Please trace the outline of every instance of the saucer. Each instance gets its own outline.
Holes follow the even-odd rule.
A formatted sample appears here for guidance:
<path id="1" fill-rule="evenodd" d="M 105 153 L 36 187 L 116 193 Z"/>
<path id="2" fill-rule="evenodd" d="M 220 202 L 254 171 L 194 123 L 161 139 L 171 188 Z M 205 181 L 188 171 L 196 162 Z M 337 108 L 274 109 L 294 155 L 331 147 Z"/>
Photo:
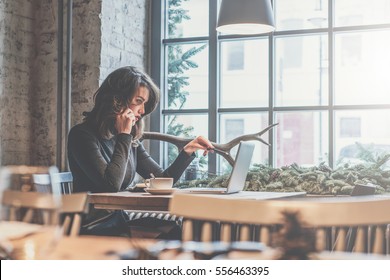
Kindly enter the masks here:
<path id="1" fill-rule="evenodd" d="M 144 189 L 151 194 L 160 195 L 164 195 L 171 194 L 176 190 L 172 188 L 166 189 L 159 189 L 149 188 Z"/>

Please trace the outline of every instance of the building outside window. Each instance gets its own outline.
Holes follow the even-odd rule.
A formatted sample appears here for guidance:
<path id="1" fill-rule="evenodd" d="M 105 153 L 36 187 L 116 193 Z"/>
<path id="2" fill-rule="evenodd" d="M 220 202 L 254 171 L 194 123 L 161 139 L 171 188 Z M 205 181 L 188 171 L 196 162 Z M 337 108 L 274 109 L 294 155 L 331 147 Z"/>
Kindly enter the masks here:
<path id="1" fill-rule="evenodd" d="M 227 70 L 229 71 L 240 70 L 244 70 L 245 65 L 244 64 L 244 46 L 245 46 L 244 42 L 240 41 L 235 41 L 237 42 L 231 42 L 229 47 L 227 50 L 227 62 L 228 60 L 227 66 Z"/>
<path id="2" fill-rule="evenodd" d="M 270 143 L 270 147 L 257 142 L 253 162 L 281 166 L 296 163 L 302 165 L 317 165 L 323 161 L 334 168 L 343 156 L 342 149 L 356 143 L 381 145 L 390 144 L 390 83 L 389 75 L 390 57 L 390 1 L 386 0 L 273 0 L 276 28 L 275 33 L 259 35 L 222 35 L 215 31 L 219 1 L 209 0 L 166 0 L 153 2 L 153 13 L 159 15 L 158 22 L 153 23 L 153 52 L 161 54 L 158 58 L 152 60 L 153 77 L 160 83 L 162 94 L 161 110 L 153 116 L 152 130 L 188 137 L 203 135 L 216 142 L 224 143 L 239 135 L 259 132 L 270 124 L 279 123 L 274 129 L 263 135 L 263 139 Z M 200 162 L 201 168 L 210 172 L 219 173 L 226 171 L 228 166 L 223 158 L 212 155 Z M 172 145 L 161 144 L 157 156 L 162 155 L 165 167 L 177 153 Z"/>

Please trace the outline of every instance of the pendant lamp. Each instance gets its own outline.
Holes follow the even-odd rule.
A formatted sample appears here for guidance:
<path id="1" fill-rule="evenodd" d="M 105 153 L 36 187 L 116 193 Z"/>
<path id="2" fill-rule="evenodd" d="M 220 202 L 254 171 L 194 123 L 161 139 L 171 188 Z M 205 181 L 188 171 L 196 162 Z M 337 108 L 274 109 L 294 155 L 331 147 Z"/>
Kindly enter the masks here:
<path id="1" fill-rule="evenodd" d="M 222 0 L 219 13 L 217 26 L 216 30 L 225 34 L 244 34 L 242 35 L 269 33 L 275 30 L 273 12 L 270 0 Z"/>

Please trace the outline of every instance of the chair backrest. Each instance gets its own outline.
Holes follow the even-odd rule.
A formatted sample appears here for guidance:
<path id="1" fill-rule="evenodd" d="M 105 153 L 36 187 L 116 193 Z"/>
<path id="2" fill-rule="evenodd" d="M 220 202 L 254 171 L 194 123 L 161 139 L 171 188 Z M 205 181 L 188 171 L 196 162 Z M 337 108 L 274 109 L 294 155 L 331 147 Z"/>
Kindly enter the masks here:
<path id="1" fill-rule="evenodd" d="M 3 219 L 11 221 L 20 221 L 29 223 L 48 224 L 57 224 L 57 219 L 56 215 L 61 203 L 55 200 L 51 193 L 29 192 L 25 192 L 10 190 L 4 190 L 2 196 L 2 212 L 1 214 Z"/>
<path id="2" fill-rule="evenodd" d="M 9 209 L 1 207 L 2 218 L 7 219 L 3 214 L 13 215 L 13 219 L 22 221 L 48 223 L 54 223 L 54 219 L 55 215 L 51 215 L 55 209 L 45 209 L 44 213 L 37 209 L 34 210 L 35 205 L 29 205 L 28 203 L 38 204 L 39 207 L 49 207 L 55 205 L 58 210 L 60 201 L 59 200 L 60 190 L 58 184 L 52 184 L 49 177 L 54 173 L 58 173 L 58 168 L 54 166 L 38 166 L 16 165 L 0 166 L 0 197 L 5 193 L 5 197 L 1 201 L 5 201 L 14 197 L 16 199 L 12 203 L 25 203 L 27 208 L 22 211 L 17 210 L 17 205 L 10 205 Z M 33 179 L 33 174 L 39 174 L 45 176 L 49 179 L 48 187 L 46 196 L 39 196 L 34 186 Z M 25 194 L 29 192 L 33 193 L 30 195 Z M 27 195 L 28 200 L 23 198 Z M 15 195 L 8 196 L 13 193 Z M 12 191 L 8 193 L 11 189 Z"/>
<path id="3" fill-rule="evenodd" d="M 32 177 L 34 187 L 35 191 L 43 193 L 50 193 L 52 188 L 50 175 L 48 174 L 33 174 Z"/>
<path id="4" fill-rule="evenodd" d="M 50 175 L 46 174 L 33 174 L 33 181 L 35 188 L 39 191 L 44 192 L 48 192 L 51 185 L 51 180 L 59 185 L 61 189 L 61 193 L 65 195 L 62 196 L 62 209 L 63 229 L 65 234 L 78 235 L 81 226 L 82 214 L 87 213 L 88 209 L 87 194 L 83 193 L 76 193 L 72 194 L 73 190 L 73 177 L 71 172 L 57 172 Z"/>
<path id="5" fill-rule="evenodd" d="M 69 194 L 73 192 L 73 177 L 71 172 L 60 172 L 52 175 L 52 177 L 54 181 L 59 183 L 61 187 L 62 193 L 67 194 Z"/>
<path id="6" fill-rule="evenodd" d="M 64 234 L 72 236 L 76 236 L 79 234 L 82 220 L 84 214 L 87 214 L 88 210 L 88 193 L 74 193 L 72 194 L 62 195 L 62 204 L 61 213 L 63 216 L 63 223 L 62 223 Z"/>
<path id="7" fill-rule="evenodd" d="M 60 172 L 56 173 L 52 173 L 51 177 L 47 174 L 34 174 L 33 177 L 33 182 L 37 191 L 42 192 L 50 192 L 51 184 L 51 180 L 52 180 L 58 184 L 59 184 L 61 188 L 61 192 L 64 194 L 69 194 L 73 192 L 73 177 L 71 172 Z"/>
<path id="8" fill-rule="evenodd" d="M 3 206 L 7 207 L 8 220 L 13 221 L 33 222 L 43 224 L 50 224 L 55 222 L 56 217 L 53 217 L 57 210 L 59 211 L 64 234 L 74 236 L 79 234 L 83 214 L 86 214 L 88 210 L 88 193 L 78 193 L 61 196 L 61 203 L 58 204 L 50 193 L 44 192 L 24 192 L 8 190 L 3 192 L 2 201 Z M 61 208 L 57 208 L 59 204 Z"/>
<path id="9" fill-rule="evenodd" d="M 317 201 L 303 200 L 299 201 L 287 200 L 266 200 L 262 201 L 238 199 L 232 199 L 228 197 L 184 194 L 180 193 L 175 193 L 171 201 L 170 208 L 170 213 L 183 217 L 183 240 L 206 241 L 220 240 L 229 242 L 238 240 L 259 241 L 272 247 L 274 233 L 279 231 L 284 222 L 283 215 L 285 211 L 297 213 L 305 227 L 314 229 L 316 234 L 315 240 L 317 250 L 342 251 L 349 251 L 371 253 L 390 254 L 390 203 L 390 198 L 379 198 L 371 201 L 355 200 L 348 201 L 344 200 Z"/>

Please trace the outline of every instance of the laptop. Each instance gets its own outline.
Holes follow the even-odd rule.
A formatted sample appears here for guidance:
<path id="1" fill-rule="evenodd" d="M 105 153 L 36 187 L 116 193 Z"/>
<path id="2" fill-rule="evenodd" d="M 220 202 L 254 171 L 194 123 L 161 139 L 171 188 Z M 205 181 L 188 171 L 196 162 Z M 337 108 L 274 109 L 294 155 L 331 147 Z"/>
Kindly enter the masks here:
<path id="1" fill-rule="evenodd" d="M 204 194 L 228 194 L 240 192 L 244 189 L 247 175 L 250 165 L 255 145 L 253 143 L 245 142 L 241 141 L 236 155 L 235 163 L 232 170 L 229 180 L 227 188 L 203 188 L 199 187 L 183 189 L 180 191 L 186 192 Z"/>

